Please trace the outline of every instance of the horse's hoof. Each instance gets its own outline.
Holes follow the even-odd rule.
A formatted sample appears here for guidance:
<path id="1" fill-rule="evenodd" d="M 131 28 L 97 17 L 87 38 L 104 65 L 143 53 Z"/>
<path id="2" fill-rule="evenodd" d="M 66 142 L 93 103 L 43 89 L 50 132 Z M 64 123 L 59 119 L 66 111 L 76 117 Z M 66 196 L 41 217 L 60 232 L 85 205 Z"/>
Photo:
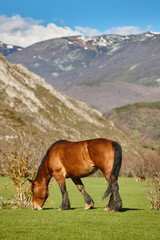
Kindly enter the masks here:
<path id="1" fill-rule="evenodd" d="M 106 206 L 104 209 L 106 211 L 111 211 L 111 209 L 110 208 Z"/>
<path id="2" fill-rule="evenodd" d="M 106 211 L 113 211 L 113 209 L 111 209 L 107 204 L 106 207 L 103 209 Z"/>
<path id="3" fill-rule="evenodd" d="M 94 207 L 94 203 L 92 202 L 88 204 L 86 202 L 85 207 L 86 210 L 91 209 L 95 208 Z"/>
<path id="4" fill-rule="evenodd" d="M 65 207 L 61 206 L 60 206 L 59 209 L 59 211 L 65 210 L 69 210 L 71 208 L 66 206 Z"/>
<path id="5" fill-rule="evenodd" d="M 103 209 L 106 211 L 115 212 L 117 212 L 121 209 L 116 209 L 108 207 L 108 205 Z"/>

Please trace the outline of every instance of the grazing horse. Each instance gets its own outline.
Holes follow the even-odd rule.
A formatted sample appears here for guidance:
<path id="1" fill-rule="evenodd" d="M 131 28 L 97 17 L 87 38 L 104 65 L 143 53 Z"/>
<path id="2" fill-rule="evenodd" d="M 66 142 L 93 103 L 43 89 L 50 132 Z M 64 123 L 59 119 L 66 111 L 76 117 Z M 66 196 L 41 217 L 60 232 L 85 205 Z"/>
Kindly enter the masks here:
<path id="1" fill-rule="evenodd" d="M 144 180 L 145 182 L 146 178 L 145 175 L 139 175 L 137 176 L 136 177 L 136 182 L 138 182 L 142 180 Z"/>
<path id="2" fill-rule="evenodd" d="M 65 140 L 61 140 L 56 142 L 49 148 L 44 157 L 38 170 L 35 180 L 28 179 L 32 184 L 32 191 L 33 195 L 32 200 L 32 205 L 34 210 L 41 210 L 45 202 L 49 195 L 48 185 L 52 176 L 53 176 L 59 185 L 62 195 L 62 203 L 58 210 L 65 210 L 70 209 L 70 203 L 66 186 L 65 178 L 71 178 L 80 192 L 81 192 L 84 198 L 85 204 L 85 209 L 89 209 L 94 207 L 94 202 L 90 196 L 86 191 L 81 179 L 94 173 L 99 169 L 101 170 L 109 184 L 108 188 L 104 194 L 103 199 L 107 197 L 111 193 L 110 199 L 108 204 L 105 208 L 105 210 L 119 211 L 122 207 L 122 201 L 119 194 L 119 188 L 117 182 L 122 160 L 122 150 L 120 145 L 116 141 L 109 140 L 102 138 L 94 139 L 76 142 L 73 142 Z"/>

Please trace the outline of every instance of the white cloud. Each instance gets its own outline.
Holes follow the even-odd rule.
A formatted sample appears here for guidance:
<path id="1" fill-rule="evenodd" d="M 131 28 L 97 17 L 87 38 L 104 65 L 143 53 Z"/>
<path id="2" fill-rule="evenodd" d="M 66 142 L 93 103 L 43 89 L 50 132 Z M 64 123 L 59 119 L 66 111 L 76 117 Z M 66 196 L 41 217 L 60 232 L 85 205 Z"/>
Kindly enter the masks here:
<path id="1" fill-rule="evenodd" d="M 112 34 L 125 35 L 138 34 L 142 33 L 142 31 L 139 27 L 135 26 L 125 26 L 123 27 L 114 27 L 105 31 L 105 34 Z"/>
<path id="2" fill-rule="evenodd" d="M 80 26 L 76 26 L 75 29 L 81 33 L 82 35 L 91 36 L 95 36 L 102 35 L 102 32 L 98 31 L 97 29 L 93 29 L 88 27 L 85 28 Z"/>
<path id="3" fill-rule="evenodd" d="M 4 15 L 0 15 L 0 41 L 2 41 L 5 43 L 11 43 L 11 44 L 20 46 L 25 47 L 30 45 L 36 42 L 42 41 L 48 39 L 67 36 L 80 35 L 80 32 L 77 30 L 72 30 L 71 28 L 64 26 L 65 27 L 60 27 L 53 23 L 50 23 L 46 26 L 42 26 L 41 21 L 37 21 L 31 18 L 22 18 L 21 16 L 17 15 L 10 18 Z"/>
<path id="4" fill-rule="evenodd" d="M 99 30 L 87 27 L 85 27 L 77 26 L 72 29 L 66 26 L 58 26 L 54 23 L 50 23 L 46 26 L 42 26 L 42 21 L 38 21 L 31 18 L 22 18 L 21 16 L 17 15 L 16 15 L 12 17 L 8 17 L 4 15 L 0 15 L 0 41 L 3 41 L 5 43 L 26 47 L 34 43 L 48 39 L 61 37 L 68 36 L 82 35 L 89 36 L 96 36 L 104 34 L 115 34 L 124 35 L 137 34 L 142 33 L 142 30 L 138 27 L 134 26 L 116 27 L 109 29 L 104 32 L 100 32 Z M 61 19 L 55 18 L 55 21 L 62 21 Z M 149 25 L 147 29 L 151 28 Z"/>
<path id="5" fill-rule="evenodd" d="M 130 26 L 118 27 L 114 27 L 103 32 L 101 32 L 96 29 L 89 28 L 87 27 L 85 28 L 78 26 L 74 28 L 78 31 L 83 35 L 90 36 L 96 36 L 104 34 L 111 34 L 124 35 L 139 34 L 143 32 L 140 27 L 134 26 Z M 149 25 L 148 28 L 149 30 Z"/>
<path id="6" fill-rule="evenodd" d="M 152 26 L 150 25 L 147 26 L 147 31 L 151 32 L 152 28 Z"/>

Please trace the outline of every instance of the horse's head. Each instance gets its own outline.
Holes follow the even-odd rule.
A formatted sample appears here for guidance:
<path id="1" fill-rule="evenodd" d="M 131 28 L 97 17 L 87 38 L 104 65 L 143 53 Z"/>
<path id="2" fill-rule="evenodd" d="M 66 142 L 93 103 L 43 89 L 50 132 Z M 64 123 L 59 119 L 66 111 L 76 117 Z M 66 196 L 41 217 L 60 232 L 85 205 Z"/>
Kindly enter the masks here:
<path id="1" fill-rule="evenodd" d="M 49 191 L 48 188 L 43 186 L 36 181 L 29 179 L 27 179 L 31 182 L 32 186 L 32 194 L 33 192 L 32 201 L 32 206 L 34 210 L 42 210 L 42 208 L 45 202 L 49 195 Z"/>

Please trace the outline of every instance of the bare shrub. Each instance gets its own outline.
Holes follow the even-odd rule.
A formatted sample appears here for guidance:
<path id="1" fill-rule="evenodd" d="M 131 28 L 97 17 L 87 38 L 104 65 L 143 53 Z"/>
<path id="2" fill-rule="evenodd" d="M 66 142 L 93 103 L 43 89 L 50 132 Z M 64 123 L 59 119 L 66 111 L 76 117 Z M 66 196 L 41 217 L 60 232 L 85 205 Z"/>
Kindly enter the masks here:
<path id="1" fill-rule="evenodd" d="M 160 159 L 154 158 L 152 155 L 152 158 L 143 156 L 143 157 L 145 164 L 145 168 L 147 180 L 148 192 L 148 197 L 150 201 L 151 205 L 151 208 L 155 210 L 160 210 L 160 161 L 159 161 Z"/>
<path id="2" fill-rule="evenodd" d="M 157 165 L 154 163 L 150 161 L 148 162 L 147 171 L 148 182 L 149 192 L 149 199 L 151 204 L 151 208 L 155 210 L 160 210 L 160 173 L 157 168 Z"/>
<path id="3" fill-rule="evenodd" d="M 14 199 L 16 203 L 16 204 L 20 206 L 31 207 L 31 200 L 32 196 L 30 183 L 28 182 L 27 177 L 32 178 L 34 178 L 36 170 L 36 165 L 32 158 L 32 161 L 31 159 L 32 155 L 30 150 L 24 142 L 21 134 L 19 134 L 20 144 L 19 142 L 19 147 L 18 151 L 14 151 L 10 153 L 5 152 L 5 158 L 1 160 L 1 174 L 8 177 L 12 180 L 13 184 L 13 191 L 9 190 L 8 186 L 6 186 L 6 188 Z"/>
<path id="4" fill-rule="evenodd" d="M 23 151 L 21 152 L 16 152 L 12 153 L 8 159 L 8 164 L 7 168 L 3 165 L 2 164 L 3 169 L 3 173 L 4 175 L 9 177 L 13 182 L 15 193 L 14 197 L 17 202 L 18 205 L 25 206 L 29 207 L 31 204 L 31 193 L 30 184 L 27 184 L 27 176 L 32 177 L 33 177 L 34 173 L 34 170 L 32 169 L 29 170 L 27 165 L 29 156 L 30 156 L 30 151 L 29 153 L 28 149 L 23 149 Z"/>

